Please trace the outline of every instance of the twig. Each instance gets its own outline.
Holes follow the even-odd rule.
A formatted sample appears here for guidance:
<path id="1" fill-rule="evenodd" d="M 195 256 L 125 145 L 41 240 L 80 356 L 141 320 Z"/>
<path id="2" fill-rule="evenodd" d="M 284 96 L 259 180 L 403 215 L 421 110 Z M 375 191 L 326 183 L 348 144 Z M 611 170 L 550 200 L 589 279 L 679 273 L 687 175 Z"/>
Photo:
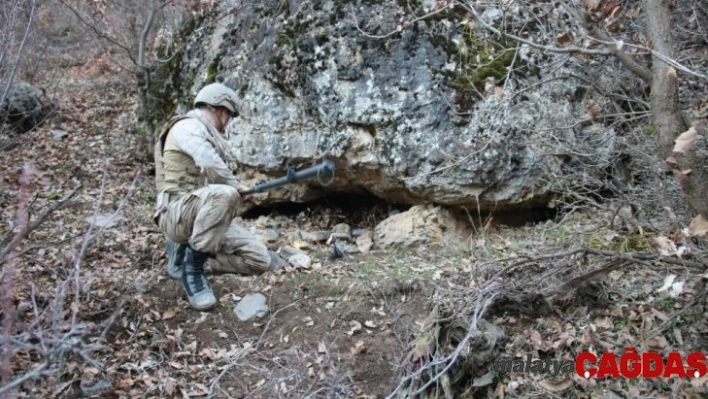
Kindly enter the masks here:
<path id="1" fill-rule="evenodd" d="M 279 313 L 299 303 L 302 299 L 299 299 L 294 302 L 284 307 L 279 309 L 272 314 L 264 329 L 259 337 L 258 341 L 256 342 L 255 346 L 262 344 L 262 342 L 263 338 L 268 330 L 269 326 L 274 319 L 277 315 Z"/>
<path id="2" fill-rule="evenodd" d="M 44 370 L 48 368 L 48 364 L 49 363 L 45 362 L 31 371 L 24 374 L 18 377 L 7 384 L 3 386 L 0 386 L 0 396 L 11 391 L 25 382 L 39 378 L 43 374 Z"/>
<path id="3" fill-rule="evenodd" d="M 0 286 L 2 289 L 2 294 L 0 294 L 0 305 L 3 311 L 3 320 L 2 324 L 5 336 L 4 341 L 9 342 L 13 334 L 13 327 L 16 309 L 13 300 L 15 277 L 19 260 L 16 258 L 6 263 L 3 262 L 4 255 L 0 259 L 1 272 L 0 275 Z M 17 217 L 17 224 L 20 228 L 20 232 L 17 233 L 12 241 L 7 247 L 8 253 L 17 253 L 24 237 L 21 233 L 28 224 L 28 204 L 30 182 L 34 172 L 32 164 L 26 163 L 23 168 L 19 198 L 19 203 Z M 12 347 L 6 344 L 3 347 L 0 353 L 0 383 L 4 382 L 10 376 L 10 360 L 13 355 Z"/>
<path id="4" fill-rule="evenodd" d="M 35 220 L 28 224 L 18 232 L 15 239 L 23 240 L 31 232 L 38 228 L 50 214 L 67 204 L 70 199 L 74 197 L 77 192 L 83 187 L 81 183 L 80 185 L 61 199 L 55 202 L 47 208 L 35 218 Z M 0 266 L 6 259 L 6 257 L 10 251 L 10 244 L 0 250 Z"/>
<path id="5" fill-rule="evenodd" d="M 602 55 L 604 56 L 612 54 L 606 50 L 594 50 L 586 49 L 575 46 L 571 46 L 562 48 L 549 46 L 538 44 L 529 39 L 525 39 L 521 37 L 501 31 L 495 28 L 482 20 L 482 19 L 474 8 L 474 7 L 459 1 L 462 8 L 468 11 L 476 20 L 481 26 L 495 34 L 502 36 L 541 50 L 556 53 L 576 53 L 590 55 Z"/>

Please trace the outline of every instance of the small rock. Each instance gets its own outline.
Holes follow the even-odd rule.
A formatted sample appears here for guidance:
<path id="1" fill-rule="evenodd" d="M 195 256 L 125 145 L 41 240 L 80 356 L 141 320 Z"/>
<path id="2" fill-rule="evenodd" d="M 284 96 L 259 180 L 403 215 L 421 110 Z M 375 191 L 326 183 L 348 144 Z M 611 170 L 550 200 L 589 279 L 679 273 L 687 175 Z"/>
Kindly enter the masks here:
<path id="1" fill-rule="evenodd" d="M 288 266 L 288 262 L 286 262 L 283 258 L 273 251 L 269 250 L 268 251 L 271 258 L 270 270 L 277 270 L 282 269 Z"/>
<path id="2" fill-rule="evenodd" d="M 351 228 L 348 224 L 344 223 L 340 223 L 333 227 L 332 234 L 336 236 L 337 238 L 346 239 L 351 239 L 352 234 L 351 233 Z"/>
<path id="3" fill-rule="evenodd" d="M 265 244 L 271 244 L 275 242 L 279 239 L 280 239 L 280 235 L 278 231 L 271 229 L 267 229 L 269 230 L 265 230 L 255 231 L 254 234 Z"/>
<path id="4" fill-rule="evenodd" d="M 294 248 L 290 246 L 284 246 L 280 248 L 278 252 L 284 259 L 288 259 L 292 256 L 298 254 L 302 254 L 307 255 L 304 251 Z"/>
<path id="5" fill-rule="evenodd" d="M 356 238 L 356 243 L 358 250 L 362 253 L 368 253 L 371 249 L 373 245 L 373 232 L 370 230 L 368 230 Z"/>
<path id="6" fill-rule="evenodd" d="M 357 247 L 359 246 L 347 243 L 340 243 L 338 244 L 341 250 L 347 255 L 357 254 L 363 252 Z"/>
<path id="7" fill-rule="evenodd" d="M 368 231 L 370 231 L 370 229 L 358 228 L 354 228 L 356 229 L 352 229 L 351 234 L 353 238 L 356 238 L 360 236 Z"/>
<path id="8" fill-rule="evenodd" d="M 289 243 L 291 246 L 297 249 L 302 250 L 313 250 L 313 248 L 311 244 L 307 241 L 303 240 L 294 240 Z"/>
<path id="9" fill-rule="evenodd" d="M 303 239 L 302 231 L 298 230 L 295 231 L 289 232 L 288 232 L 286 236 L 286 239 L 289 241 L 294 241 Z"/>
<path id="10" fill-rule="evenodd" d="M 240 321 L 247 321 L 256 318 L 260 318 L 266 315 L 269 310 L 267 303 L 267 299 L 262 293 L 256 293 L 254 294 L 247 294 L 236 306 L 233 312 Z"/>
<path id="11" fill-rule="evenodd" d="M 304 254 L 300 253 L 302 254 L 295 254 L 288 258 L 288 262 L 294 267 L 299 269 L 301 268 L 306 269 L 310 267 L 311 265 L 311 259 L 308 255 Z"/>
<path id="12" fill-rule="evenodd" d="M 319 243 L 327 241 L 332 233 L 331 231 L 319 230 L 317 231 L 307 232 L 303 232 L 302 237 L 304 239 L 310 241 L 314 243 Z"/>
<path id="13" fill-rule="evenodd" d="M 52 129 L 52 132 L 53 140 L 58 141 L 62 141 L 63 138 L 67 136 L 68 136 L 69 133 L 63 130 L 59 129 Z"/>
<path id="14" fill-rule="evenodd" d="M 255 221 L 255 225 L 261 228 L 266 228 L 275 229 L 279 227 L 280 227 L 280 223 L 274 220 L 267 216 L 263 215 L 262 215 Z"/>

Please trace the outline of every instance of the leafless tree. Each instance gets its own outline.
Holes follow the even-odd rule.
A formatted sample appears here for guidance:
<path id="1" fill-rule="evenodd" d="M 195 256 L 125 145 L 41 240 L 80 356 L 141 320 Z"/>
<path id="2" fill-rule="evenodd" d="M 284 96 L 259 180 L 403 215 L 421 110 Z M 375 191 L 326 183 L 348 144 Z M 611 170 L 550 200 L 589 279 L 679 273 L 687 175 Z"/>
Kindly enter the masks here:
<path id="1" fill-rule="evenodd" d="M 111 60 L 131 73 L 135 78 L 140 106 L 139 113 L 145 144 L 141 147 L 146 149 L 145 156 L 149 158 L 152 154 L 156 121 L 152 117 L 150 92 L 152 85 L 156 84 L 153 73 L 178 53 L 171 30 L 181 23 L 182 17 L 188 13 L 199 11 L 194 9 L 200 5 L 184 0 L 126 0 L 114 2 L 86 2 L 74 0 L 57 0 L 77 17 L 80 23 L 88 28 L 90 32 L 113 48 L 127 60 L 127 63 L 117 57 Z"/>

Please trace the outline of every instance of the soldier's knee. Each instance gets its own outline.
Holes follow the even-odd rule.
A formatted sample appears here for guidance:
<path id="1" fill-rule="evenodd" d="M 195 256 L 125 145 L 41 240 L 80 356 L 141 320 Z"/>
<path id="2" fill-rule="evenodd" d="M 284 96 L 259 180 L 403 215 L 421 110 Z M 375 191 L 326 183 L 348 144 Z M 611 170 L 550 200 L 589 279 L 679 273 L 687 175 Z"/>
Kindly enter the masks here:
<path id="1" fill-rule="evenodd" d="M 226 185 L 210 185 L 211 190 L 210 195 L 217 201 L 226 205 L 230 207 L 234 207 L 238 205 L 240 201 L 240 195 L 237 190 L 233 187 Z"/>
<path id="2" fill-rule="evenodd" d="M 269 252 L 266 246 L 262 242 L 258 241 L 253 243 L 252 249 L 250 253 L 250 260 L 252 265 L 256 268 L 260 270 L 265 271 L 269 270 L 271 265 L 271 257 Z"/>

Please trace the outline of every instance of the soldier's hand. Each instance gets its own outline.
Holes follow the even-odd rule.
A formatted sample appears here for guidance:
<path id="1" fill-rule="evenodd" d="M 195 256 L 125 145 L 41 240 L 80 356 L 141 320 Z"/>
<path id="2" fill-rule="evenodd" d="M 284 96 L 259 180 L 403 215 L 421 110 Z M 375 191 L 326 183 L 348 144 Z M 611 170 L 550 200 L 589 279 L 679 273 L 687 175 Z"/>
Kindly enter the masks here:
<path id="1" fill-rule="evenodd" d="M 250 189 L 250 187 L 242 185 L 238 185 L 240 186 L 237 189 L 237 191 L 240 193 L 238 194 L 242 194 Z"/>

